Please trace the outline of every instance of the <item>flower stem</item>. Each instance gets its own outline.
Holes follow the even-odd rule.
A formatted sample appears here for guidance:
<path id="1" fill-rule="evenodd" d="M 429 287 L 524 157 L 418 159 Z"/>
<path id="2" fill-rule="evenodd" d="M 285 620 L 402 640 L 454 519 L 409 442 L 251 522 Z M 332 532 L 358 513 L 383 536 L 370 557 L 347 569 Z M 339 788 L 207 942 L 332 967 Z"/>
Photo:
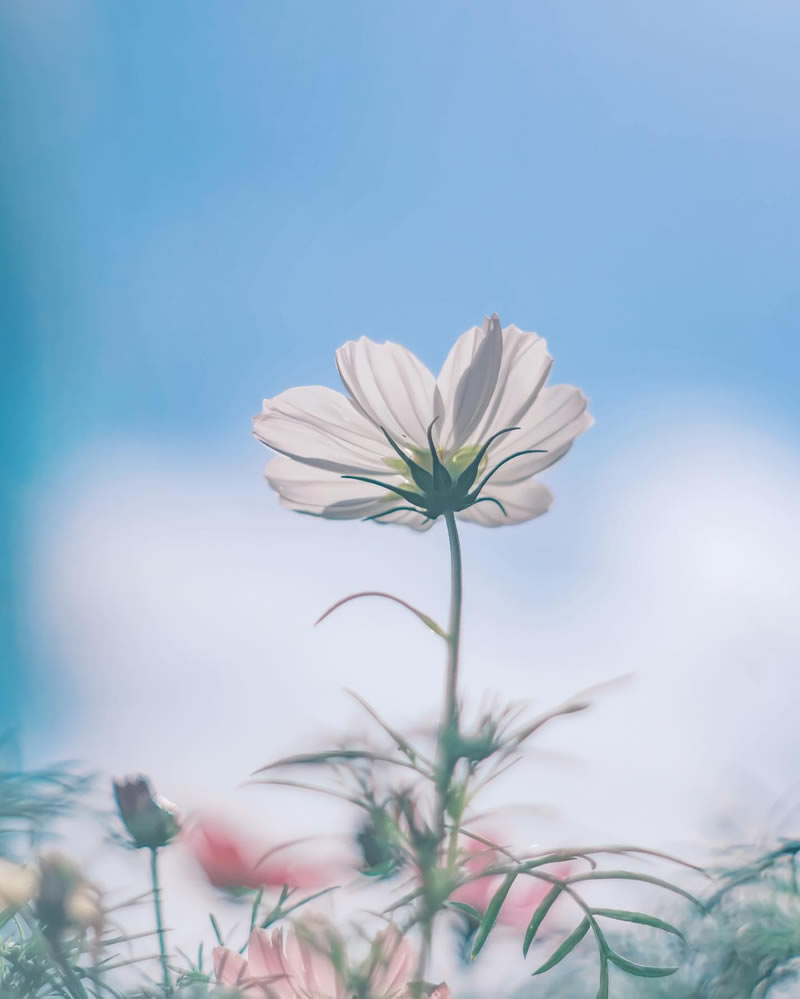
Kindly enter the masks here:
<path id="1" fill-rule="evenodd" d="M 458 735 L 458 674 L 461 628 L 462 598 L 462 564 L 460 543 L 454 513 L 448 511 L 444 515 L 447 526 L 450 551 L 451 575 L 450 613 L 447 636 L 447 655 L 445 695 L 439 734 L 437 770 L 437 797 L 435 823 L 435 831 L 438 848 L 434 866 L 438 868 L 439 852 L 446 838 L 446 819 L 455 763 L 451 750 Z M 430 956 L 434 921 L 442 903 L 430 892 L 431 879 L 429 875 L 423 878 L 426 897 L 422 921 L 423 944 L 420 959 L 418 978 L 423 979 Z M 459 821 L 455 821 L 446 858 L 448 869 L 454 863 Z"/>
<path id="2" fill-rule="evenodd" d="M 457 721 L 457 690 L 461 624 L 462 596 L 462 567 L 461 552 L 455 517 L 451 511 L 444 515 L 447 526 L 451 561 L 451 599 L 449 623 L 447 639 L 448 643 L 448 651 L 446 692 L 443 721 L 445 728 L 451 728 Z"/>
<path id="3" fill-rule="evenodd" d="M 158 848 L 151 848 L 150 867 L 158 939 L 164 991 L 167 996 L 172 995 L 173 990 L 168 963 L 161 905 L 161 891 L 158 872 Z"/>

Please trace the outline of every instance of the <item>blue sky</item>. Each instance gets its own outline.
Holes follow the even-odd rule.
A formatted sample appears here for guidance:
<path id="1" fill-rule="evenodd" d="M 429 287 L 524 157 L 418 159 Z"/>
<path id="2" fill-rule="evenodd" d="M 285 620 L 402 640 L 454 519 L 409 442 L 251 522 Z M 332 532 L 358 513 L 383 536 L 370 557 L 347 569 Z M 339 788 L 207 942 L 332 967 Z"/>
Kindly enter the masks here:
<path id="1" fill-rule="evenodd" d="M 261 399 L 296 384 L 336 384 L 333 350 L 352 336 L 399 340 L 437 368 L 456 336 L 488 313 L 548 337 L 557 379 L 585 388 L 598 424 L 546 478 L 557 496 L 552 513 L 530 525 L 494 532 L 465 529 L 466 599 L 463 673 L 473 711 L 483 690 L 549 707 L 578 690 L 625 673 L 636 677 L 543 742 L 516 786 L 497 788 L 498 801 L 535 799 L 563 817 L 518 827 L 519 840 L 638 840 L 699 859 L 699 844 L 722 818 L 743 838 L 761 836 L 775 794 L 796 802 L 799 518 L 800 466 L 797 415 L 800 214 L 799 7 L 795 0 L 525 0 L 364 0 L 136 0 L 0 0 L 0 317 L 10 364 L 0 369 L 7 415 L 1 426 L 1 723 L 21 724 L 26 759 L 79 758 L 109 774 L 146 771 L 182 809 L 222 809 L 274 839 L 333 827 L 330 815 L 236 786 L 259 764 L 363 727 L 340 688 L 355 688 L 400 725 L 429 720 L 439 683 L 439 651 L 428 634 L 377 604 L 350 607 L 317 630 L 310 622 L 342 594 L 365 588 L 393 590 L 441 618 L 446 614 L 446 543 L 438 527 L 423 537 L 370 525 L 321 523 L 282 512 L 260 477 L 266 453 L 249 435 Z M 166 862 L 171 914 L 186 946 L 207 932 L 208 895 L 190 893 L 178 850 Z M 119 884 L 118 868 L 99 876 L 105 857 L 89 837 L 73 846 L 97 880 Z"/>
<path id="2" fill-rule="evenodd" d="M 2 313 L 12 361 L 3 442 L 7 475 L 10 614 L 4 625 L 10 679 L 48 675 L 31 651 L 29 546 L 37 498 L 93 449 L 131 438 L 172 448 L 176 456 L 249 455 L 256 476 L 263 458 L 247 434 L 261 399 L 295 383 L 336 384 L 331 352 L 346 339 L 361 335 L 401 341 L 436 368 L 455 336 L 490 312 L 549 338 L 559 379 L 585 386 L 598 419 L 593 461 L 632 431 L 670 420 L 650 398 L 698 398 L 794 441 L 797 427 L 800 130 L 797 125 L 799 7 L 793 2 L 422 2 L 139 2 L 131 5 L 57 0 L 0 7 L 0 70 L 5 139 L 0 161 L 3 217 Z"/>

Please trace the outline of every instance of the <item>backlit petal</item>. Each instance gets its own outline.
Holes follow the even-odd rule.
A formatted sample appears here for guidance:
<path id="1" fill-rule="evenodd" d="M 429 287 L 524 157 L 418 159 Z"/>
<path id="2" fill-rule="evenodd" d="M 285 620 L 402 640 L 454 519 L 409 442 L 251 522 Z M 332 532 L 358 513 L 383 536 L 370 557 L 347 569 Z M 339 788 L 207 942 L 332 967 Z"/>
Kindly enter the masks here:
<path id="1" fill-rule="evenodd" d="M 520 430 L 506 435 L 490 449 L 487 468 L 491 469 L 504 459 L 517 452 L 532 449 L 540 450 L 544 453 L 523 455 L 510 459 L 492 478 L 489 484 L 503 484 L 521 481 L 552 465 L 568 451 L 577 436 L 592 426 L 593 420 L 586 410 L 588 400 L 579 389 L 565 384 L 542 389 L 532 407 L 520 422 Z"/>
<path id="2" fill-rule="evenodd" d="M 375 427 L 383 427 L 400 443 L 425 447 L 427 429 L 434 417 L 435 382 L 432 374 L 411 352 L 399 345 L 389 342 L 378 344 L 362 336 L 359 340 L 346 342 L 336 353 L 336 362 L 341 378 L 355 405 Z"/>
<path id="3" fill-rule="evenodd" d="M 495 485 L 493 480 L 488 483 L 481 494 L 481 498 L 489 498 L 499 501 L 505 510 L 505 514 L 495 502 L 481 502 L 457 514 L 459 519 L 487 527 L 499 527 L 521 523 L 546 513 L 552 503 L 553 495 L 547 486 L 535 479 L 530 479 L 526 481 L 507 485 Z"/>
<path id="4" fill-rule="evenodd" d="M 519 426 L 534 403 L 548 376 L 552 365 L 552 359 L 547 350 L 546 341 L 534 333 L 527 333 L 511 325 L 503 329 L 502 359 L 494 390 L 480 423 L 471 433 L 467 444 L 480 444 L 498 430 Z"/>
<path id="5" fill-rule="evenodd" d="M 279 494 L 282 506 L 296 511 L 309 513 L 329 519 L 358 519 L 376 514 L 393 506 L 406 505 L 406 501 L 400 496 L 372 484 L 344 478 L 340 474 L 302 464 L 279 454 L 266 465 L 265 476 L 271 487 Z M 390 474 L 383 477 L 387 483 L 402 487 L 404 483 L 400 476 Z"/>
<path id="6" fill-rule="evenodd" d="M 312 466 L 342 473 L 357 472 L 384 474 L 387 470 L 383 458 L 394 455 L 382 433 L 362 415 L 352 402 L 340 393 L 326 387 L 311 386 L 290 389 L 271 399 L 264 400 L 262 412 L 253 421 L 255 436 L 274 450 Z"/>
<path id="7" fill-rule="evenodd" d="M 498 316 L 485 320 L 482 327 L 472 327 L 457 340 L 444 363 L 437 382 L 437 415 L 441 415 L 441 424 L 437 428 L 438 445 L 445 451 L 454 451 L 470 442 L 472 433 L 482 421 L 496 387 L 501 366 L 503 350 L 503 337 Z"/>
<path id="8" fill-rule="evenodd" d="M 398 511 L 381 517 L 374 522 L 381 524 L 391 523 L 409 527 L 420 532 L 429 530 L 433 525 L 434 521 L 426 518 L 424 514 L 408 511 Z M 403 504 L 403 501 L 398 497 L 399 504 Z"/>

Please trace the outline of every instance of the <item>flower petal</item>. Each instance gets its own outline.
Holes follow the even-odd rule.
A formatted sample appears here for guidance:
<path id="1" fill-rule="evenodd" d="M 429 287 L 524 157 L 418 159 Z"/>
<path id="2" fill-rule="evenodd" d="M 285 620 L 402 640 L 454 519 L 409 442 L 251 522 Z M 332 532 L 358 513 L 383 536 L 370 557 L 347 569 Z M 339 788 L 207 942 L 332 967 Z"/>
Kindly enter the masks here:
<path id="1" fill-rule="evenodd" d="M 254 929 L 249 937 L 247 952 L 249 964 L 249 977 L 260 980 L 268 994 L 275 999 L 294 999 L 295 991 L 288 972 L 284 951 L 282 930 L 275 930 L 271 936 L 265 929 Z"/>
<path id="2" fill-rule="evenodd" d="M 235 951 L 219 945 L 213 949 L 212 955 L 216 978 L 218 983 L 228 986 L 237 986 L 247 979 L 248 966 L 247 961 Z"/>
<path id="3" fill-rule="evenodd" d="M 299 936 L 296 930 L 291 930 L 287 936 L 287 967 L 299 992 L 310 999 L 342 999 L 345 992 L 344 984 L 334 964 L 326 943 L 310 934 Z"/>
<path id="4" fill-rule="evenodd" d="M 385 458 L 393 458 L 394 454 L 379 429 L 372 425 L 343 394 L 322 386 L 309 386 L 290 389 L 271 399 L 264 400 L 262 412 L 253 421 L 255 436 L 274 450 L 309 465 L 342 473 L 359 472 L 374 474 L 386 474 Z"/>
<path id="5" fill-rule="evenodd" d="M 520 422 L 520 430 L 501 437 L 489 452 L 488 468 L 496 467 L 499 462 L 518 452 L 535 449 L 544 453 L 521 455 L 507 462 L 490 480 L 490 485 L 505 484 L 522 481 L 550 466 L 566 454 L 577 436 L 593 425 L 593 419 L 586 410 L 588 400 L 579 389 L 568 385 L 558 385 L 542 389 L 526 416 Z"/>
<path id="6" fill-rule="evenodd" d="M 537 480 L 531 479 L 523 482 L 504 485 L 496 485 L 493 480 L 488 483 L 482 493 L 480 499 L 495 499 L 505 508 L 505 515 L 496 502 L 480 502 L 456 515 L 459 519 L 488 527 L 498 527 L 518 524 L 539 516 L 547 512 L 553 500 L 553 495 L 549 488 Z"/>
<path id="7" fill-rule="evenodd" d="M 414 969 L 414 959 L 413 950 L 409 941 L 392 925 L 375 939 L 376 950 L 372 972 L 370 976 L 370 994 L 376 997 L 393 997 L 403 994 Z"/>
<path id="8" fill-rule="evenodd" d="M 409 527 L 417 531 L 423 532 L 429 530 L 433 525 L 434 521 L 426 518 L 424 514 L 410 511 L 412 510 L 403 510 L 387 514 L 374 522 L 382 525 L 390 523 Z M 404 502 L 398 497 L 399 503 Z"/>
<path id="9" fill-rule="evenodd" d="M 457 450 L 469 442 L 471 432 L 480 424 L 497 385 L 503 354 L 503 335 L 497 314 L 484 321 L 482 328 L 476 326 L 467 331 L 458 339 L 448 355 L 437 381 L 437 415 L 442 415 L 439 429 L 439 444 L 445 452 Z"/>
<path id="10" fill-rule="evenodd" d="M 376 428 L 384 427 L 398 442 L 425 448 L 427 429 L 434 417 L 435 382 L 432 374 L 415 355 L 402 346 L 389 342 L 380 344 L 363 337 L 356 341 L 349 341 L 336 351 L 336 361 L 340 376 L 355 405 Z"/>
<path id="11" fill-rule="evenodd" d="M 340 474 L 302 464 L 279 454 L 266 465 L 265 476 L 272 487 L 280 496 L 281 504 L 286 508 L 330 519 L 358 519 L 374 515 L 394 506 L 407 505 L 402 497 L 378 486 L 356 480 L 344 478 Z M 388 484 L 402 487 L 408 485 L 398 475 L 386 475 L 385 480 Z"/>
<path id="12" fill-rule="evenodd" d="M 497 431 L 519 425 L 533 405 L 549 374 L 552 364 L 552 359 L 547 350 L 546 341 L 534 333 L 527 333 L 511 325 L 503 329 L 502 359 L 494 391 L 479 425 L 471 432 L 468 444 L 481 444 Z"/>

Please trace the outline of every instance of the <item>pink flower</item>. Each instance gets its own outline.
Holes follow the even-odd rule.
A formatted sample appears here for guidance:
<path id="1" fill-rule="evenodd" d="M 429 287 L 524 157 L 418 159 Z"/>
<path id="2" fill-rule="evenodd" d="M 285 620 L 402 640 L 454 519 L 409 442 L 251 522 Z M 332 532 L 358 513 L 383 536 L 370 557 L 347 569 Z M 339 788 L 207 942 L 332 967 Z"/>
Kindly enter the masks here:
<path id="1" fill-rule="evenodd" d="M 376 937 L 369 960 L 368 985 L 368 993 L 371 999 L 400 999 L 406 995 L 410 980 L 414 977 L 416 961 L 413 949 L 408 940 L 394 926 L 390 926 Z"/>
<path id="2" fill-rule="evenodd" d="M 360 986 L 354 985 L 347 970 L 334 960 L 334 955 L 344 955 L 344 946 L 338 932 L 324 920 L 312 920 L 285 934 L 277 929 L 271 935 L 265 930 L 254 930 L 249 940 L 246 959 L 224 947 L 215 948 L 213 955 L 217 983 L 236 988 L 249 999 L 349 999 L 356 988 L 366 987 L 365 993 L 372 999 L 409 999 L 409 986 L 414 976 L 416 961 L 414 951 L 407 939 L 394 927 L 390 927 L 376 937 L 366 962 L 352 974 Z M 444 982 L 430 993 L 430 999 L 450 999 L 450 991 Z"/>
<path id="3" fill-rule="evenodd" d="M 266 930 L 256 929 L 249 938 L 246 960 L 229 948 L 217 947 L 213 952 L 215 972 L 218 983 L 237 988 L 243 996 L 255 999 L 347 999 L 346 984 L 332 959 L 329 949 L 292 930 L 284 937 L 283 931 L 279 929 L 270 934 Z"/>
<path id="4" fill-rule="evenodd" d="M 551 885 L 546 881 L 527 876 L 520 876 L 515 881 L 499 913 L 497 923 L 518 929 L 527 926 L 535 910 L 551 889 Z M 503 880 L 503 874 L 474 879 L 458 888 L 451 894 L 451 899 L 470 905 L 483 915 Z M 475 874 L 504 860 L 503 854 L 474 840 L 469 840 L 467 850 L 470 855 L 464 866 L 468 873 Z M 570 864 L 561 864 L 554 869 L 548 868 L 546 872 L 556 877 L 565 877 L 571 871 Z"/>
<path id="5" fill-rule="evenodd" d="M 243 888 L 282 887 L 287 884 L 290 888 L 315 889 L 324 886 L 326 879 L 323 870 L 293 864 L 283 859 L 286 854 L 276 854 L 265 859 L 247 846 L 224 826 L 216 821 L 204 820 L 196 822 L 184 831 L 183 839 L 212 885 L 222 888 Z"/>

